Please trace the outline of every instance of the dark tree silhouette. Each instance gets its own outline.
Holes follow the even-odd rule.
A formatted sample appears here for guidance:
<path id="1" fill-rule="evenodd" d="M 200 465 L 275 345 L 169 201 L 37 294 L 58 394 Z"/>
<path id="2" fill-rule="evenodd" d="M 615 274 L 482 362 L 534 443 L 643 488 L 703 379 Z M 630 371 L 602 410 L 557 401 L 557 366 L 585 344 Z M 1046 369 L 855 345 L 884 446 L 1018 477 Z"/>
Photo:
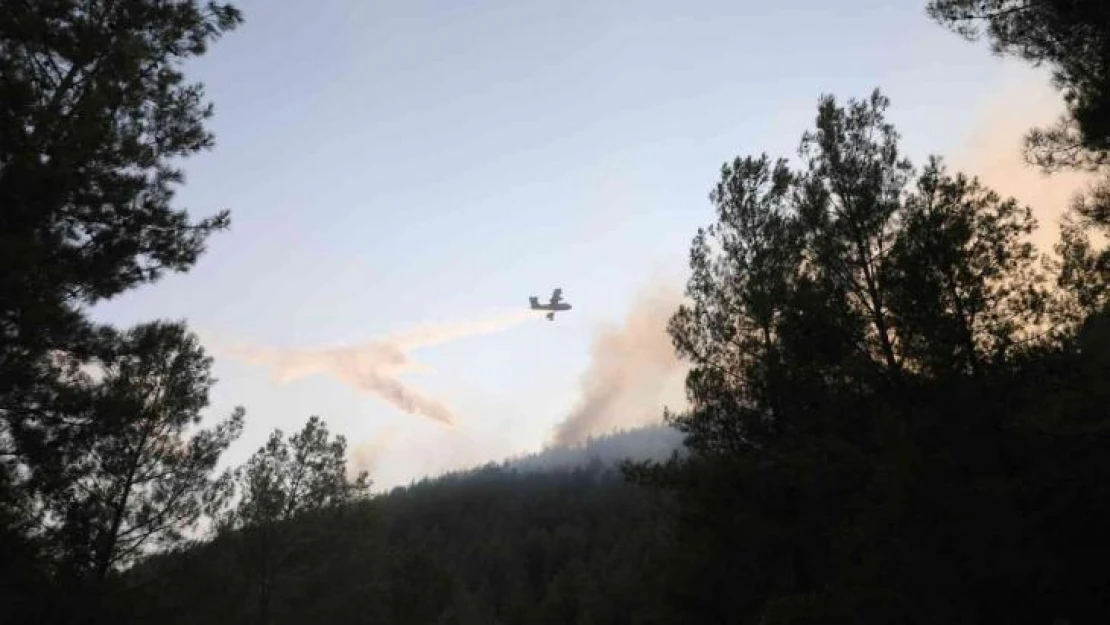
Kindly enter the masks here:
<path id="1" fill-rule="evenodd" d="M 996 53 L 1020 58 L 1039 66 L 1043 64 L 1052 70 L 1054 83 L 1062 93 L 1068 111 L 1053 128 L 1034 130 L 1027 138 L 1028 155 L 1031 161 L 1050 169 L 1065 167 L 1098 167 L 1110 163 L 1110 5 L 1100 0 L 930 0 L 927 10 L 932 18 L 970 39 L 977 39 L 985 34 Z"/>
<path id="2" fill-rule="evenodd" d="M 239 530 L 243 557 L 252 573 L 257 599 L 256 621 L 264 625 L 272 622 L 271 610 L 278 592 L 278 579 L 298 567 L 294 560 L 320 538 L 318 532 L 308 531 L 308 524 L 293 524 L 296 517 L 328 510 L 340 510 L 366 497 L 369 486 L 368 473 L 362 472 L 352 480 L 347 477 L 346 440 L 341 434 L 330 441 L 327 426 L 319 417 L 312 416 L 302 429 L 286 441 L 281 430 L 275 430 L 267 441 L 235 475 L 241 498 L 238 507 L 225 521 L 225 530 Z"/>
<path id="3" fill-rule="evenodd" d="M 203 251 L 208 235 L 229 225 L 226 211 L 198 221 L 173 204 L 175 188 L 181 183 L 180 160 L 211 146 L 213 138 L 203 125 L 212 112 L 200 85 L 188 83 L 181 69 L 182 61 L 204 54 L 209 44 L 241 21 L 239 12 L 229 4 L 183 0 L 3 0 L 0 4 L 0 402 L 0 550 L 13 556 L 0 559 L 2 594 L 33 604 L 48 575 L 43 557 L 54 550 L 38 527 L 45 500 L 71 487 L 64 479 L 73 472 L 57 458 L 70 457 L 78 442 L 67 422 L 84 420 L 92 409 L 89 395 L 73 383 L 75 371 L 102 350 L 111 333 L 88 321 L 86 306 L 157 279 L 168 271 L 188 271 Z"/>
<path id="4" fill-rule="evenodd" d="M 68 412 L 65 426 L 73 443 L 64 447 L 64 478 L 46 501 L 42 522 L 58 551 L 56 557 L 62 581 L 89 601 L 72 601 L 68 606 L 90 621 L 96 616 L 105 579 L 152 549 L 165 550 L 183 542 L 205 513 L 212 513 L 226 496 L 231 474 L 212 477 L 220 454 L 236 439 L 242 429 L 243 411 L 238 408 L 230 418 L 211 429 L 197 431 L 213 380 L 209 376 L 210 359 L 181 324 L 154 323 L 141 325 L 107 342 L 93 370 L 71 381 L 72 386 L 87 396 L 87 412 L 80 417 Z"/>
<path id="5" fill-rule="evenodd" d="M 1066 111 L 1054 127 L 1032 130 L 1026 137 L 1026 159 L 1047 171 L 1074 168 L 1104 171 L 1110 160 L 1110 4 L 1099 0 L 931 0 L 926 10 L 932 18 L 973 41 L 985 35 L 995 53 L 1020 58 L 1036 66 L 1047 66 L 1053 73 L 1053 81 L 1063 95 Z M 1110 234 L 1110 178 L 1103 178 L 1088 190 L 1077 190 L 1077 196 L 1066 212 L 1057 253 L 1060 257 L 1058 285 L 1064 290 L 1055 304 L 1060 314 L 1071 317 L 1070 330 L 1094 310 L 1110 286 L 1110 251 L 1092 243 L 1092 233 Z"/>
<path id="6" fill-rule="evenodd" d="M 480 625 L 490 623 L 606 623 L 655 624 L 683 622 L 681 615 L 666 615 L 660 602 L 660 576 L 670 565 L 669 553 L 663 549 L 668 529 L 654 493 L 626 482 L 611 464 L 583 459 L 583 464 L 536 461 L 534 470 L 515 470 L 513 461 L 429 479 L 347 506 L 329 507 L 296 515 L 280 531 L 299 538 L 300 547 L 285 550 L 280 592 L 273 595 L 268 617 L 270 623 L 342 622 Z M 132 597 L 129 622 L 170 624 L 258 622 L 257 563 L 242 547 L 248 536 L 230 532 L 186 552 L 150 557 L 128 575 L 128 585 L 145 589 Z M 637 437 L 635 432 L 595 439 L 604 448 L 628 448 Z"/>
<path id="7" fill-rule="evenodd" d="M 21 462 L 33 469 L 34 459 L 23 457 L 23 446 L 46 442 L 20 440 L 8 427 L 13 419 L 25 418 L 52 393 L 49 386 L 62 372 L 50 355 L 58 349 L 80 359 L 95 334 L 81 307 L 159 278 L 165 270 L 184 271 L 195 262 L 209 233 L 228 226 L 227 212 L 195 222 L 172 204 L 175 186 L 183 180 L 176 161 L 211 146 L 212 138 L 202 124 L 212 112 L 199 85 L 187 84 L 179 67 L 182 60 L 204 53 L 209 42 L 240 22 L 239 14 L 231 5 L 191 2 L 107 2 L 96 0 L 4 1 L 0 29 L 0 281 L 0 418 L 7 483 L 16 480 L 12 464 Z"/>
<path id="8" fill-rule="evenodd" d="M 1074 487 L 1060 507 L 1034 512 L 1037 499 L 1079 475 L 1106 474 L 1110 464 L 1085 460 L 1105 435 L 1084 441 L 1072 428 L 1110 423 L 1108 410 L 1089 411 L 1102 392 L 1077 377 L 1104 370 L 1104 359 L 1077 347 L 1077 334 L 1106 303 L 1105 291 L 1085 292 L 1084 308 L 1052 306 L 1059 298 L 1027 237 L 1034 225 L 1029 209 L 985 189 L 976 181 L 950 172 L 934 157 L 919 172 L 899 156 L 896 131 L 884 120 L 888 99 L 878 93 L 840 106 L 831 96 L 820 99 L 815 130 L 803 135 L 799 171 L 763 155 L 726 163 L 712 196 L 718 221 L 698 233 L 693 244 L 687 298 L 668 326 L 676 347 L 693 365 L 687 381 L 691 410 L 668 418 L 686 436 L 687 458 L 626 465 L 629 476 L 676 494 L 678 527 L 671 589 L 673 605 L 696 622 L 806 623 L 911 622 L 1046 622 L 1058 616 L 1099 620 L 1110 614 L 1094 589 L 1110 581 L 1069 545 L 1076 540 L 1101 544 L 1107 533 L 1080 519 L 1079 508 L 1099 509 L 1103 486 Z M 1034 392 L 1076 402 L 1050 426 L 1035 422 L 1045 400 Z M 1041 475 L 1043 468 L 1081 449 L 1067 470 Z M 1082 361 L 1085 374 L 1062 375 L 1057 368 Z M 1071 570 L 1083 570 L 1089 582 L 1078 583 Z"/>

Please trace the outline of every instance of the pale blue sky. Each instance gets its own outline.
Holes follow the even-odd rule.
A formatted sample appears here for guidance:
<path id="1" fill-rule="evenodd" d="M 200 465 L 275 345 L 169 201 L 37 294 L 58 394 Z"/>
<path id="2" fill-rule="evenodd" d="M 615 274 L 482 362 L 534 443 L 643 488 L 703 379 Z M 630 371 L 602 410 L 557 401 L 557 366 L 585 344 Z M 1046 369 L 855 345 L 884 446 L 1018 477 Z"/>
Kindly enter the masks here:
<path id="1" fill-rule="evenodd" d="M 792 157 L 801 133 L 811 125 L 818 95 L 865 96 L 877 85 L 893 99 L 891 117 L 905 136 L 904 147 L 918 163 L 927 152 L 951 153 L 963 147 L 987 97 L 1033 76 L 1026 67 L 992 58 L 984 45 L 969 44 L 926 19 L 923 0 L 607 2 L 412 0 L 393 2 L 334 0 L 276 2 L 241 1 L 246 22 L 190 68 L 215 104 L 216 150 L 190 160 L 180 200 L 199 216 L 226 207 L 232 210 L 233 229 L 215 237 L 196 268 L 99 307 L 100 316 L 123 324 L 164 317 L 185 318 L 198 330 L 274 347 L 317 347 L 356 342 L 422 322 L 467 319 L 525 304 L 527 296 L 561 285 L 576 309 L 553 324 L 534 323 L 429 349 L 417 356 L 436 371 L 407 379 L 456 408 L 462 424 L 453 434 L 319 376 L 276 387 L 263 370 L 217 358 L 213 410 L 222 415 L 239 403 L 248 410 L 248 429 L 230 458 L 239 462 L 276 426 L 290 432 L 315 413 L 356 444 L 387 429 L 394 437 L 376 472 L 384 486 L 456 463 L 469 463 L 538 447 L 574 401 L 597 323 L 623 318 L 634 294 L 660 272 L 682 277 L 690 236 L 712 216 L 706 196 L 724 159 L 764 151 Z"/>

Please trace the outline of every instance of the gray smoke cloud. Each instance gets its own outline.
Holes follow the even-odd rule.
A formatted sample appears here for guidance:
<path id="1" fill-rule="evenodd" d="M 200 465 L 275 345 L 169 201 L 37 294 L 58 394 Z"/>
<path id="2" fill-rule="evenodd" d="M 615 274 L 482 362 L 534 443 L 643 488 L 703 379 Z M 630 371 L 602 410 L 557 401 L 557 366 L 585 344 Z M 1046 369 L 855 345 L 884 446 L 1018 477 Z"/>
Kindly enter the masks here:
<path id="1" fill-rule="evenodd" d="M 549 445 L 577 445 L 591 436 L 662 421 L 664 407 L 683 411 L 688 405 L 685 393 L 685 378 L 690 366 L 677 356 L 666 330 L 667 323 L 682 302 L 681 290 L 669 284 L 653 284 L 638 295 L 625 319 L 618 326 L 602 327 L 593 344 L 591 361 L 580 382 L 580 399 L 569 415 L 555 427 Z"/>
<path id="2" fill-rule="evenodd" d="M 272 381 L 283 384 L 312 375 L 325 375 L 361 392 L 374 396 L 407 414 L 423 416 L 448 426 L 455 424 L 454 415 L 447 405 L 400 380 L 398 376 L 405 373 L 431 371 L 428 367 L 413 360 L 409 355 L 409 351 L 467 337 L 498 332 L 525 321 L 543 317 L 543 311 L 525 310 L 474 321 L 423 326 L 358 345 L 323 349 L 282 349 L 225 343 L 208 339 L 214 352 L 257 366 L 269 368 Z"/>

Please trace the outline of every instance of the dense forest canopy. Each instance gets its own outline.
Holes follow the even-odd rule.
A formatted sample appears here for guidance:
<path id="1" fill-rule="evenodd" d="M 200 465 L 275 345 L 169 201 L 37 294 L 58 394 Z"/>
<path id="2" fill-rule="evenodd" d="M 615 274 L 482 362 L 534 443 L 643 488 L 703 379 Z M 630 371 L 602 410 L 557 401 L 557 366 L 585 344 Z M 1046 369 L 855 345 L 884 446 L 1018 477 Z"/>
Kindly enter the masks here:
<path id="1" fill-rule="evenodd" d="M 371 476 L 348 470 L 346 440 L 315 415 L 290 437 L 278 430 L 241 466 L 218 472 L 223 452 L 240 436 L 247 413 L 240 408 L 201 429 L 212 386 L 211 360 L 184 321 L 156 320 L 123 329 L 92 321 L 88 306 L 193 267 L 211 235 L 229 226 L 226 210 L 198 220 L 176 202 L 181 160 L 214 146 L 203 87 L 187 81 L 182 66 L 243 21 L 234 5 L 191 0 L 0 0 L 0 554 L 0 621 L 16 623 L 678 623 L 1104 623 L 1110 621 L 1110 576 L 1102 562 L 1110 544 L 1110 253 L 1098 235 L 1110 233 L 1110 7 L 1096 0 L 931 0 L 923 13 L 969 39 L 986 38 L 995 52 L 1049 67 L 1067 110 L 1056 126 L 1029 131 L 1028 160 L 1048 172 L 1075 167 L 1103 176 L 1066 208 L 1056 249 L 1043 255 L 1029 241 L 1038 226 L 1027 207 L 946 166 L 939 155 L 914 164 L 903 154 L 881 89 L 858 99 L 821 95 L 811 129 L 801 133 L 797 158 L 754 153 L 725 161 L 709 197 L 715 216 L 691 242 L 686 300 L 667 326 L 675 349 L 690 365 L 687 411 L 665 415 L 669 427 L 627 433 L 370 495 Z"/>
<path id="2" fill-rule="evenodd" d="M 598 461 L 587 465 L 536 470 L 514 469 L 509 462 L 421 481 L 352 507 L 304 515 L 281 530 L 299 539 L 288 548 L 287 566 L 270 578 L 268 623 L 336 622 L 399 623 L 668 623 L 659 591 L 666 562 L 662 546 L 667 530 L 660 522 L 658 499 L 649 491 L 629 484 L 614 466 Z M 261 621 L 258 600 L 258 567 L 236 535 L 226 535 L 197 549 L 150 561 L 133 572 L 133 583 L 146 589 L 127 604 L 135 623 L 233 623 Z"/>
<path id="3" fill-rule="evenodd" d="M 899 154 L 897 133 L 885 119 L 888 100 L 878 92 L 843 104 L 828 96 L 820 100 L 815 129 L 802 135 L 799 167 L 760 154 L 726 163 L 712 195 L 718 221 L 698 233 L 692 248 L 688 298 L 669 325 L 676 348 L 694 364 L 687 383 L 693 409 L 670 420 L 684 435 L 689 458 L 629 466 L 631 477 L 676 494 L 681 567 L 669 589 L 683 611 L 715 621 L 739 616 L 742 622 L 1048 622 L 1058 617 L 1096 623 L 1105 612 L 1105 578 L 1087 548 L 1104 544 L 1110 534 L 1089 525 L 1093 503 L 1104 501 L 1109 465 L 1098 459 L 1106 442 L 1107 411 L 1106 272 L 1084 262 L 1091 249 L 1063 246 L 1055 264 L 1084 269 L 1082 280 L 1051 275 L 1027 239 L 1035 225 L 1028 209 L 931 159 L 918 169 Z"/>

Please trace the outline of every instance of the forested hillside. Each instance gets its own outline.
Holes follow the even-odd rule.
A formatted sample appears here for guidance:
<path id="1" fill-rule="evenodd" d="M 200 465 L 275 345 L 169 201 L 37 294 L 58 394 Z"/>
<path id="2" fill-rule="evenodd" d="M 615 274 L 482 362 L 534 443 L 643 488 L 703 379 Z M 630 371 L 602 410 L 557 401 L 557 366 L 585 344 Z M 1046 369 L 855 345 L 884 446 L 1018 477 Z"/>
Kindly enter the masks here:
<path id="1" fill-rule="evenodd" d="M 519 468 L 508 462 L 421 481 L 333 514 L 299 516 L 282 529 L 282 565 L 270 579 L 268 619 L 271 623 L 341 622 L 346 623 L 665 623 L 661 592 L 666 528 L 661 498 L 645 489 L 628 484 L 616 466 L 617 456 L 577 456 L 578 461 Z M 251 623 L 259 617 L 259 567 L 240 536 L 229 535 L 193 551 L 148 562 L 125 579 L 125 586 L 142 590 L 126 604 L 129 623 Z M 634 443 L 668 436 L 659 427 L 595 439 L 589 447 L 633 449 Z"/>

